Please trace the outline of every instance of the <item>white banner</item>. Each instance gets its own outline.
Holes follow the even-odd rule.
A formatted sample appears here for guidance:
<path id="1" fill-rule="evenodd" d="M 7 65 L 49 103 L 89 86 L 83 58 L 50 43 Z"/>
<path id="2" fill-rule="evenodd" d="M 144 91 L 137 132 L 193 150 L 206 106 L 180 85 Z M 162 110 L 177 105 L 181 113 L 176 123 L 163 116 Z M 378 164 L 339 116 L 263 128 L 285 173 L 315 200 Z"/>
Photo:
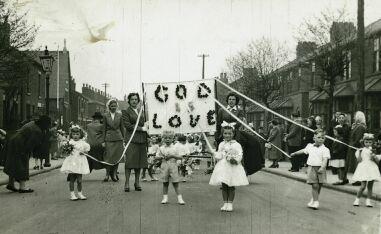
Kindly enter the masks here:
<path id="1" fill-rule="evenodd" d="M 215 104 L 213 99 L 215 96 L 215 81 L 211 79 L 209 80 L 187 81 L 182 82 L 160 83 L 144 83 L 145 99 L 145 103 L 147 111 L 149 124 L 149 134 L 161 134 L 163 130 L 172 130 L 176 133 L 212 132 L 216 131 L 216 121 Z M 200 88 L 198 85 L 202 85 L 205 89 Z"/>

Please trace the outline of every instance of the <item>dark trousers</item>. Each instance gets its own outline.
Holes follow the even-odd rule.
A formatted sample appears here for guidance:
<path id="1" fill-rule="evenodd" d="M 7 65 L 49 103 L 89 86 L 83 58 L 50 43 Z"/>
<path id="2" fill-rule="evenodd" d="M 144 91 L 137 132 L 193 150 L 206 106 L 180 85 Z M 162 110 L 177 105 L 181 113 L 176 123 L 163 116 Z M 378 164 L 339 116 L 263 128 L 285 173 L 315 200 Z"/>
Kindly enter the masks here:
<path id="1" fill-rule="evenodd" d="M 300 169 L 302 165 L 303 159 L 303 158 L 299 156 L 301 155 L 299 155 L 292 157 L 290 160 L 292 165 L 291 169 L 294 170 L 298 170 Z M 288 148 L 289 154 L 293 153 L 299 150 L 300 148 L 300 146 L 288 146 Z"/>

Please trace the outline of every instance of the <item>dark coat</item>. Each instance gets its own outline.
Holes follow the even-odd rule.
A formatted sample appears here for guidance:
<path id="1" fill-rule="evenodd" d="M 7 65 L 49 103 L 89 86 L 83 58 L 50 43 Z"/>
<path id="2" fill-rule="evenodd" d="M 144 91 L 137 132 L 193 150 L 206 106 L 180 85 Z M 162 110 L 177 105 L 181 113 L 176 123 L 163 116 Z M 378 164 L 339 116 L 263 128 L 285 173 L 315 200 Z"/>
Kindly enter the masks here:
<path id="1" fill-rule="evenodd" d="M 217 141 L 220 141 L 222 137 L 221 126 L 222 122 L 224 121 L 229 123 L 236 122 L 235 129 L 237 129 L 240 127 L 240 123 L 232 116 L 227 112 L 221 108 L 220 108 L 217 113 L 216 130 L 215 137 Z M 241 119 L 245 118 L 244 117 L 244 114 L 242 110 L 238 109 L 238 107 L 235 108 L 238 110 L 232 110 L 231 112 L 236 116 Z"/>
<path id="2" fill-rule="evenodd" d="M 88 154 L 97 159 L 101 161 L 105 160 L 104 159 L 104 146 L 103 148 L 102 144 L 104 141 L 104 125 L 100 123 L 96 123 L 92 122 L 87 125 L 87 142 L 88 142 L 90 146 L 90 150 Z M 87 158 L 89 164 L 90 170 L 95 169 L 100 169 L 105 168 L 105 164 L 103 164 L 89 158 Z"/>
<path id="3" fill-rule="evenodd" d="M 35 150 L 37 146 L 41 145 L 43 138 L 43 133 L 40 128 L 36 125 L 33 120 L 25 125 L 15 133 L 15 135 L 10 138 L 8 142 L 6 156 L 7 154 L 5 165 L 4 172 L 11 177 L 19 181 L 24 181 L 29 179 L 29 157 L 31 153 Z"/>
<path id="4" fill-rule="evenodd" d="M 287 142 L 289 146 L 296 146 L 300 147 L 301 145 L 301 138 L 302 140 L 301 133 L 301 127 L 298 126 L 294 124 L 291 124 L 291 125 L 288 132 L 287 137 Z"/>
<path id="5" fill-rule="evenodd" d="M 346 157 L 348 147 L 338 142 L 334 141 L 332 144 L 331 149 L 331 160 L 340 159 L 345 159 Z M 337 140 L 343 141 L 342 137 L 341 139 L 339 139 Z"/>
<path id="6" fill-rule="evenodd" d="M 122 118 L 126 131 L 125 138 L 125 142 L 127 143 L 131 137 L 135 124 L 136 124 L 138 115 L 137 114 L 130 106 L 126 110 L 122 110 Z M 131 141 L 131 143 L 142 143 L 146 144 L 147 142 L 147 134 L 146 132 L 142 130 L 145 121 L 143 116 L 141 114 L 139 121 L 138 126 L 134 135 Z"/>
<path id="7" fill-rule="evenodd" d="M 350 135 L 349 141 L 349 145 L 359 148 L 363 147 L 362 146 L 360 140 L 362 139 L 363 135 L 366 131 L 366 126 L 362 124 L 354 124 L 352 128 Z M 357 166 L 357 160 L 355 156 L 355 150 L 350 148 L 347 150 L 346 161 L 346 165 L 348 172 L 349 172 L 353 173 L 355 170 Z"/>
<path id="8" fill-rule="evenodd" d="M 114 120 L 112 119 L 111 114 L 112 113 L 108 113 L 104 115 L 103 123 L 104 127 L 104 141 L 106 142 L 123 141 L 125 132 L 122 119 L 122 115 L 119 113 L 115 113 Z"/>

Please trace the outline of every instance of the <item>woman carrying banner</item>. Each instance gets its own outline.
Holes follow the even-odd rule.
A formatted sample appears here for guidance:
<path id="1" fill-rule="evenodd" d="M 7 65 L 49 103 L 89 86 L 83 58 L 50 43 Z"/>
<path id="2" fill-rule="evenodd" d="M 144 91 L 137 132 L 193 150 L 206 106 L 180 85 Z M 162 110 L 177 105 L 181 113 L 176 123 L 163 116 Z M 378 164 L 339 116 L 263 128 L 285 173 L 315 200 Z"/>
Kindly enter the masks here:
<path id="1" fill-rule="evenodd" d="M 129 184 L 129 180 L 132 168 L 135 172 L 135 181 L 134 186 L 136 191 L 141 191 L 140 182 L 139 183 L 140 172 L 142 168 L 148 168 L 147 155 L 147 128 L 145 125 L 144 118 L 141 116 L 138 120 L 138 112 L 139 114 L 138 106 L 140 98 L 138 93 L 130 93 L 128 96 L 128 100 L 129 106 L 127 109 L 122 111 L 122 117 L 124 125 L 126 129 L 125 142 L 128 142 L 132 136 L 130 144 L 127 149 L 126 153 L 125 172 L 126 179 L 124 188 L 125 192 L 130 192 Z M 138 125 L 136 131 L 134 135 L 132 135 L 134 128 L 138 121 Z"/>
<path id="2" fill-rule="evenodd" d="M 221 108 L 217 114 L 216 129 L 215 140 L 216 138 L 217 147 L 222 140 L 221 125 L 223 121 L 230 123 L 235 122 L 235 138 L 241 145 L 243 149 L 243 158 L 242 163 L 247 175 L 251 175 L 260 170 L 263 166 L 264 162 L 259 141 L 255 136 L 247 131 L 240 129 L 240 125 L 236 119 L 227 112 Z M 228 105 L 227 108 L 229 111 L 239 118 L 245 120 L 243 111 L 238 109 L 239 97 L 233 93 L 229 93 L 226 98 L 226 101 Z"/>
<path id="3" fill-rule="evenodd" d="M 105 148 L 105 154 L 104 161 L 111 164 L 115 164 L 116 165 L 106 167 L 106 176 L 104 180 L 106 183 L 110 177 L 115 182 L 119 180 L 117 173 L 118 165 L 121 158 L 123 154 L 124 146 L 123 148 L 124 128 L 121 113 L 117 112 L 118 104 L 115 99 L 110 99 L 107 103 L 108 112 L 104 116 L 103 120 L 104 132 L 104 141 L 103 145 Z"/>

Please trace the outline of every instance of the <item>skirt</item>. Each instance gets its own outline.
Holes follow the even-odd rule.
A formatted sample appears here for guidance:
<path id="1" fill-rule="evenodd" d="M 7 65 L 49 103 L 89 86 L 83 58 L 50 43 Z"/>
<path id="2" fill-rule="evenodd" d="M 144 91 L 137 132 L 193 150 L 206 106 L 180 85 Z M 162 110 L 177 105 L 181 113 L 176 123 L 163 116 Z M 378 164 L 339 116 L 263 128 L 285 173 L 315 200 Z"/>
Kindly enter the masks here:
<path id="1" fill-rule="evenodd" d="M 358 164 L 355 172 L 352 178 L 353 181 L 367 181 L 380 180 L 380 173 L 377 164 L 372 161 L 368 160 L 364 160 Z"/>
<path id="2" fill-rule="evenodd" d="M 329 166 L 336 168 L 344 168 L 345 166 L 345 160 L 343 159 L 334 159 L 329 161 Z"/>
<path id="3" fill-rule="evenodd" d="M 124 149 L 123 145 L 123 141 L 107 141 L 106 144 L 104 155 L 104 161 L 111 164 L 115 164 L 121 162 L 123 162 L 123 157 L 122 157 L 123 151 Z M 120 159 L 121 159 L 121 161 L 119 161 Z"/>
<path id="4" fill-rule="evenodd" d="M 125 168 L 132 169 L 148 168 L 147 153 L 147 148 L 146 143 L 130 143 L 126 151 L 125 157 L 126 159 L 125 164 Z"/>
<path id="5" fill-rule="evenodd" d="M 236 165 L 232 165 L 224 159 L 222 159 L 216 164 L 210 179 L 209 184 L 212 185 L 220 185 L 223 183 L 228 185 L 229 186 L 239 186 L 248 185 L 249 183 L 244 169 L 242 165 L 240 164 Z"/>
<path id="6" fill-rule="evenodd" d="M 60 170 L 61 172 L 66 173 L 85 174 L 89 174 L 90 172 L 88 162 L 86 156 L 83 156 L 74 154 L 67 157 L 65 159 Z"/>

